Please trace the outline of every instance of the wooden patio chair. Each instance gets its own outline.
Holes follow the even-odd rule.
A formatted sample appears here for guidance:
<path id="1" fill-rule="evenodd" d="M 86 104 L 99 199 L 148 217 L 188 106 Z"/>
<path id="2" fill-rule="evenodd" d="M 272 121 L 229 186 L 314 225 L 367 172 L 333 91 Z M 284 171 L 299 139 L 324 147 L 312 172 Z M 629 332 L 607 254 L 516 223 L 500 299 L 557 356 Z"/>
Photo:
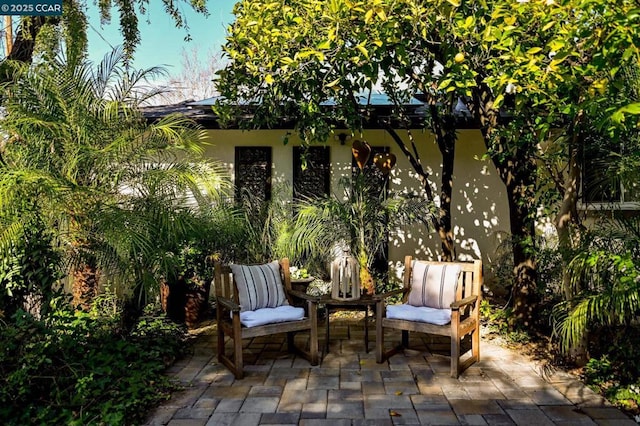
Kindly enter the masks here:
<path id="1" fill-rule="evenodd" d="M 298 353 L 314 365 L 318 365 L 317 304 L 317 298 L 302 292 L 292 290 L 289 269 L 289 261 L 285 258 L 263 265 L 223 265 L 217 261 L 215 265 L 215 275 L 214 280 L 217 305 L 216 315 L 217 319 L 217 353 L 218 361 L 225 365 L 238 379 L 244 378 L 242 340 L 260 336 L 287 332 L 288 351 Z M 308 350 L 298 348 L 294 341 L 294 334 L 299 331 L 308 331 L 310 335 Z M 234 341 L 232 357 L 225 353 L 225 336 L 230 338 Z M 306 309 L 293 306 L 293 297 L 306 301 Z"/>
<path id="2" fill-rule="evenodd" d="M 470 365 L 480 360 L 479 313 L 483 280 L 482 271 L 482 263 L 479 259 L 472 262 L 444 262 L 413 260 L 411 256 L 406 256 L 405 261 L 403 288 L 377 296 L 376 313 L 376 360 L 379 364 L 394 354 L 408 347 L 408 332 L 416 332 L 446 336 L 451 338 L 451 377 L 455 378 Z M 384 348 L 384 329 L 402 330 L 402 340 L 400 345 L 386 352 Z M 470 356 L 462 361 L 461 347 L 462 340 L 469 334 L 471 338 Z M 385 305 L 385 301 L 390 295 L 403 294 L 402 305 Z"/>

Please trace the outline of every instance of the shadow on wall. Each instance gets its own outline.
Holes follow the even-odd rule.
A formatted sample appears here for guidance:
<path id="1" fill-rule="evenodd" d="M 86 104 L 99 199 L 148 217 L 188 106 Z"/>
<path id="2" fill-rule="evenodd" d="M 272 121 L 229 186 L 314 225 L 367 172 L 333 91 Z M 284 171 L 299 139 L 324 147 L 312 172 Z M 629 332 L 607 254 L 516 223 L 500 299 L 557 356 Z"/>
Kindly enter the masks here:
<path id="1" fill-rule="evenodd" d="M 508 211 L 505 207 L 503 186 L 497 177 L 492 175 L 489 166 L 478 163 L 480 167 L 464 171 L 462 176 L 454 176 L 451 213 L 452 217 L 452 227 L 458 260 L 465 261 L 480 258 L 485 265 L 490 265 L 503 255 L 498 249 L 502 247 L 509 230 Z M 400 278 L 403 266 L 402 260 L 406 254 L 422 258 L 438 259 L 440 255 L 440 239 L 433 229 L 428 229 L 424 226 L 396 229 L 391 235 L 390 245 L 395 248 L 396 255 L 391 258 L 392 270 L 396 270 L 396 276 Z M 406 193 L 415 193 L 417 186 L 408 185 L 409 181 L 420 182 L 417 174 L 411 170 L 398 170 L 392 181 L 394 189 Z M 440 202 L 440 193 L 439 189 L 440 175 L 431 168 L 427 168 L 431 178 L 431 186 L 437 206 Z M 485 283 L 490 284 L 494 278 L 491 267 L 486 267 L 485 272 Z M 408 176 L 410 179 L 401 179 L 399 175 Z"/>

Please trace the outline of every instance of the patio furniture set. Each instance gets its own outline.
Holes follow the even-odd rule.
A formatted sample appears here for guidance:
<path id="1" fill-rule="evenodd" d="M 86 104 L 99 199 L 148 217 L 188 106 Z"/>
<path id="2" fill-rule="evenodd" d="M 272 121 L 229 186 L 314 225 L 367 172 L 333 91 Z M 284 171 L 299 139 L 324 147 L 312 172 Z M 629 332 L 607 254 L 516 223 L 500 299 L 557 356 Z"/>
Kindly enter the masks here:
<path id="1" fill-rule="evenodd" d="M 314 365 L 320 362 L 318 338 L 318 305 L 326 306 L 326 353 L 329 348 L 329 325 L 331 308 L 343 307 L 365 310 L 365 349 L 368 353 L 368 325 L 370 308 L 375 312 L 376 338 L 376 361 L 380 363 L 409 346 L 409 332 L 414 332 L 448 336 L 451 340 L 451 376 L 457 378 L 461 372 L 480 358 L 479 317 L 482 282 L 482 264 L 480 260 L 469 262 L 445 262 L 414 260 L 410 255 L 405 258 L 403 288 L 381 294 L 365 295 L 349 300 L 337 298 L 331 295 L 314 296 L 292 288 L 288 258 L 261 265 L 215 265 L 214 281 L 217 305 L 217 358 L 239 379 L 244 378 L 243 359 L 243 340 L 286 332 L 288 351 L 297 353 Z M 385 330 L 400 330 L 400 344 L 389 350 L 385 350 Z M 296 344 L 295 333 L 309 332 L 309 339 L 304 341 L 304 345 Z M 391 296 L 403 297 L 401 304 L 387 304 Z M 470 349 L 462 352 L 462 343 L 465 338 L 470 339 Z M 229 349 L 225 343 L 229 338 L 233 343 Z"/>

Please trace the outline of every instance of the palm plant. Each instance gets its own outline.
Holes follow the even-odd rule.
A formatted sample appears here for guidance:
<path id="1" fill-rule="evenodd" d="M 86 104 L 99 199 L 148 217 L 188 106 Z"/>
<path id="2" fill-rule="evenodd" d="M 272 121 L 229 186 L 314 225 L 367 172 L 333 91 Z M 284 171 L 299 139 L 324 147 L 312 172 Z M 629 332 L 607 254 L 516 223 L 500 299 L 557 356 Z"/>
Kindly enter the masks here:
<path id="1" fill-rule="evenodd" d="M 84 295 L 93 295 L 98 282 L 106 280 L 126 294 L 134 290 L 142 296 L 158 278 L 172 269 L 174 261 L 165 251 L 193 234 L 199 225 L 192 212 L 195 206 L 209 204 L 214 196 L 226 187 L 226 181 L 215 163 L 202 160 L 200 144 L 202 133 L 190 120 L 174 114 L 154 123 L 148 123 L 140 111 L 139 104 L 155 93 L 142 87 L 148 78 L 162 71 L 156 68 L 133 72 L 125 66 L 125 55 L 116 48 L 94 70 L 90 63 L 70 64 L 61 59 L 28 67 L 17 67 L 13 81 L 3 87 L 3 103 L 7 116 L 0 121 L 0 130 L 6 137 L 0 148 L 0 217 L 6 219 L 0 231 L 0 250 L 24 234 L 25 215 L 37 214 L 55 234 L 56 243 L 64 250 L 66 263 L 78 303 L 86 302 Z M 18 209 L 24 199 L 29 200 L 34 209 Z"/>
<path id="2" fill-rule="evenodd" d="M 291 239 L 295 253 L 317 253 L 330 257 L 332 248 L 344 246 L 357 258 L 360 268 L 360 279 L 363 290 L 371 293 L 375 291 L 371 269 L 376 256 L 384 256 L 384 248 L 388 241 L 390 230 L 413 223 L 422 223 L 429 227 L 429 217 L 434 213 L 434 206 L 422 198 L 396 195 L 387 196 L 385 189 L 376 186 L 377 179 L 368 179 L 367 173 L 360 173 L 352 179 L 342 178 L 340 183 L 344 191 L 343 198 L 333 195 L 320 199 L 311 199 L 302 201 L 296 206 L 298 211 L 293 234 Z"/>
<path id="3" fill-rule="evenodd" d="M 589 244 L 575 256 L 569 265 L 569 273 L 572 278 L 571 284 L 576 295 L 575 299 L 559 304 L 555 309 L 556 321 L 556 331 L 561 340 L 561 347 L 566 351 L 581 341 L 590 328 L 597 326 L 612 327 L 629 327 L 640 313 L 640 218 L 636 217 L 629 218 L 621 215 L 611 218 L 604 218 L 591 236 L 585 239 Z"/>
<path id="4" fill-rule="evenodd" d="M 291 192 L 289 187 L 285 185 L 277 185 L 274 189 L 270 200 L 265 200 L 249 191 L 241 191 L 238 206 L 244 217 L 244 222 L 246 233 L 246 257 L 245 262 L 254 263 L 262 263 L 285 257 L 289 258 L 292 264 L 297 264 L 300 260 L 296 254 L 291 248 L 290 243 L 293 227 L 293 207 L 289 200 Z"/>

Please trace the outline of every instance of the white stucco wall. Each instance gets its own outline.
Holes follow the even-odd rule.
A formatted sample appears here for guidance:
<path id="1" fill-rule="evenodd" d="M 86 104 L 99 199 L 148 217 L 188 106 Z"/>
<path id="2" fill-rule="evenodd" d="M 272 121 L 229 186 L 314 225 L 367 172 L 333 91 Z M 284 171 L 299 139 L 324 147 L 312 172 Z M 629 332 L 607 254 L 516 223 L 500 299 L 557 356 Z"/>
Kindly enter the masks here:
<path id="1" fill-rule="evenodd" d="M 504 186 L 497 175 L 492 163 L 488 160 L 480 160 L 486 151 L 479 130 L 462 130 L 458 132 L 454 169 L 452 215 L 455 241 L 459 260 L 481 258 L 487 266 L 495 260 L 497 247 L 509 230 L 509 216 Z M 293 166 L 292 146 L 301 145 L 297 136 L 291 134 L 287 146 L 282 142 L 287 130 L 260 130 L 252 131 L 230 130 L 207 130 L 208 142 L 206 155 L 221 161 L 233 178 L 234 146 L 272 146 L 273 187 L 283 182 L 292 187 Z M 385 130 L 367 130 L 361 135 L 356 135 L 344 145 L 333 139 L 327 142 L 331 153 L 331 170 L 332 190 L 337 190 L 337 183 L 341 176 L 351 174 L 351 142 L 355 139 L 363 139 L 373 146 L 388 146 L 398 159 L 390 180 L 391 190 L 420 190 L 420 183 L 409 162 Z M 436 259 L 440 250 L 440 241 L 435 232 L 421 226 L 410 229 L 401 229 L 394 233 L 389 249 L 390 260 L 394 266 L 401 266 L 405 255 Z M 439 193 L 441 166 L 441 155 L 431 133 L 413 129 L 412 134 L 423 165 L 431 175 L 433 193 L 437 197 Z M 398 131 L 405 141 L 410 140 L 406 131 Z M 485 268 L 486 278 L 490 279 L 489 268 Z"/>

